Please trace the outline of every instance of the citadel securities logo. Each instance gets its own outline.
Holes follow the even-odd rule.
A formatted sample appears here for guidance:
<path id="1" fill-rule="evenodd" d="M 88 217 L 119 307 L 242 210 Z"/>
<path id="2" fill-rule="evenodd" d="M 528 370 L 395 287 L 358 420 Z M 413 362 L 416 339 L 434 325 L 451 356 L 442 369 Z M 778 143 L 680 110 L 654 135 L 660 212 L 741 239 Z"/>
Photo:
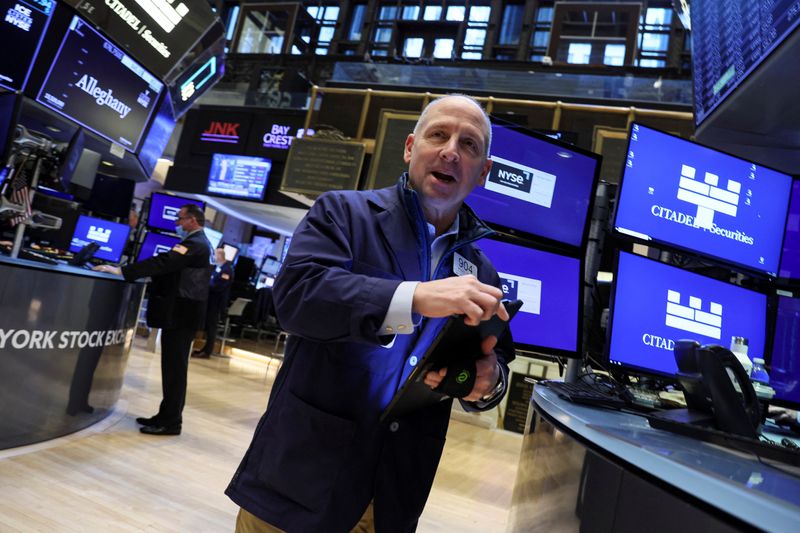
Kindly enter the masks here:
<path id="1" fill-rule="evenodd" d="M 519 299 L 524 302 L 519 312 L 524 312 L 539 315 L 541 314 L 541 304 L 542 284 L 541 280 L 523 277 L 505 273 L 498 272 L 501 283 L 501 288 L 504 294 L 504 299 L 513 300 Z"/>
<path id="2" fill-rule="evenodd" d="M 515 198 L 547 208 L 551 207 L 556 181 L 556 176 L 497 156 L 492 156 L 493 165 L 486 182 L 485 188 L 503 195 Z"/>
<path id="3" fill-rule="evenodd" d="M 131 107 L 127 106 L 124 102 L 114 97 L 112 89 L 105 90 L 98 85 L 98 80 L 93 77 L 84 74 L 75 85 L 86 93 L 93 97 L 98 106 L 106 106 L 117 112 L 121 118 L 125 118 L 131 110 Z"/>
<path id="4" fill-rule="evenodd" d="M 153 252 L 153 256 L 155 256 L 162 253 L 167 253 L 172 249 L 168 246 L 163 245 L 159 244 L 158 243 L 155 247 Z"/>
<path id="5" fill-rule="evenodd" d="M 714 215 L 718 212 L 732 217 L 736 217 L 741 189 L 741 183 L 732 179 L 728 181 L 725 189 L 719 187 L 719 176 L 706 171 L 702 182 L 695 180 L 696 169 L 683 163 L 681 173 L 677 198 L 697 206 L 697 213 L 694 219 L 693 226 L 711 230 L 714 225 Z"/>
<path id="6" fill-rule="evenodd" d="M 211 121 L 208 128 L 201 133 L 201 140 L 207 142 L 214 142 L 235 144 L 240 141 L 240 137 L 238 131 L 241 126 L 241 123 L 235 122 L 227 122 Z"/>
<path id="7" fill-rule="evenodd" d="M 688 306 L 680 304 L 681 295 L 678 291 L 668 290 L 665 322 L 667 326 L 693 333 L 717 339 L 721 338 L 722 315 L 723 309 L 720 303 L 710 302 L 708 311 L 702 311 L 702 299 L 693 296 L 689 297 Z"/>
<path id="8" fill-rule="evenodd" d="M 162 212 L 162 218 L 166 220 L 176 221 L 179 216 L 179 208 L 174 206 L 164 206 Z"/>
<path id="9" fill-rule="evenodd" d="M 108 243 L 110 239 L 111 233 L 111 229 L 105 229 L 101 227 L 97 226 L 90 226 L 87 234 L 87 238 L 91 240 L 104 243 Z"/>
<path id="10" fill-rule="evenodd" d="M 146 14 L 167 34 L 171 33 L 189 12 L 188 8 L 183 2 L 174 7 L 168 0 L 135 0 L 142 10 Z M 172 54 L 167 45 L 159 40 L 141 19 L 120 0 L 104 0 L 105 5 L 146 42 L 159 54 L 165 58 L 169 58 Z M 91 14 L 95 8 L 90 3 L 83 3 L 80 8 Z"/>

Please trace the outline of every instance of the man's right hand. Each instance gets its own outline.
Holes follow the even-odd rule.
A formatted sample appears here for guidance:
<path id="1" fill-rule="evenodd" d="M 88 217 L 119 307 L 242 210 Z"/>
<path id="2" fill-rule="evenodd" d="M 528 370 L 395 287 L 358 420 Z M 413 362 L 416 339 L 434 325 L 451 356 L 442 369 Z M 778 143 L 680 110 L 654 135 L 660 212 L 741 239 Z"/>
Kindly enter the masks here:
<path id="1" fill-rule="evenodd" d="M 505 307 L 500 304 L 503 294 L 501 290 L 493 286 L 482 283 L 473 276 L 459 276 L 419 283 L 416 287 L 413 297 L 412 309 L 414 313 L 433 318 L 444 317 L 452 315 L 465 315 L 465 324 L 476 327 L 482 320 L 487 320 L 496 314 L 502 319 L 507 321 L 509 317 Z"/>

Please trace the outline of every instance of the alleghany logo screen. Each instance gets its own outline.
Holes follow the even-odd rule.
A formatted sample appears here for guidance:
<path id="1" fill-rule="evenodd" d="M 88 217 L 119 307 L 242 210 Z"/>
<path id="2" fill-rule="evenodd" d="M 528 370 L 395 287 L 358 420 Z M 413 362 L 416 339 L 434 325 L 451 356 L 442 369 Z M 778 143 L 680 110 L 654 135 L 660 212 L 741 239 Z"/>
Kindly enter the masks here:
<path id="1" fill-rule="evenodd" d="M 764 167 L 634 123 L 632 128 L 615 225 L 617 231 L 645 239 L 651 239 L 692 250 L 773 275 L 777 273 L 791 185 L 791 177 Z"/>

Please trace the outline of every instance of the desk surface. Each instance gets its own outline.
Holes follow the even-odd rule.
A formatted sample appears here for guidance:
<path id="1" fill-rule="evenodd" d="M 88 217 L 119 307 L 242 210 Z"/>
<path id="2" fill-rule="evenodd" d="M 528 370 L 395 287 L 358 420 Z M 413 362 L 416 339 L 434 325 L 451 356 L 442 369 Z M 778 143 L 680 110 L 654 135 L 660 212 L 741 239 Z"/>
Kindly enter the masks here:
<path id="1" fill-rule="evenodd" d="M 646 472 L 668 484 L 720 510 L 756 527 L 770 531 L 796 531 L 800 522 L 800 470 L 786 466 L 786 471 L 761 463 L 750 454 L 742 454 L 690 438 L 651 428 L 644 417 L 626 413 L 574 404 L 561 399 L 553 391 L 537 384 L 531 400 L 534 408 L 556 424 L 560 430 L 582 439 L 598 451 Z"/>

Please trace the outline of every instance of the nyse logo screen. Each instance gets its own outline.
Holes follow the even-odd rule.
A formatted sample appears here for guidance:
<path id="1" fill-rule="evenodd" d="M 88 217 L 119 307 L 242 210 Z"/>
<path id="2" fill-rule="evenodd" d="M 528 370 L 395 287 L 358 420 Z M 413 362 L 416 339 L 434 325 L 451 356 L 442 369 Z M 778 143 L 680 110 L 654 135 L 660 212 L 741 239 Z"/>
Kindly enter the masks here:
<path id="1" fill-rule="evenodd" d="M 556 176 L 497 156 L 492 156 L 492 167 L 486 182 L 485 189 L 489 190 L 547 208 L 551 206 L 556 183 Z"/>

